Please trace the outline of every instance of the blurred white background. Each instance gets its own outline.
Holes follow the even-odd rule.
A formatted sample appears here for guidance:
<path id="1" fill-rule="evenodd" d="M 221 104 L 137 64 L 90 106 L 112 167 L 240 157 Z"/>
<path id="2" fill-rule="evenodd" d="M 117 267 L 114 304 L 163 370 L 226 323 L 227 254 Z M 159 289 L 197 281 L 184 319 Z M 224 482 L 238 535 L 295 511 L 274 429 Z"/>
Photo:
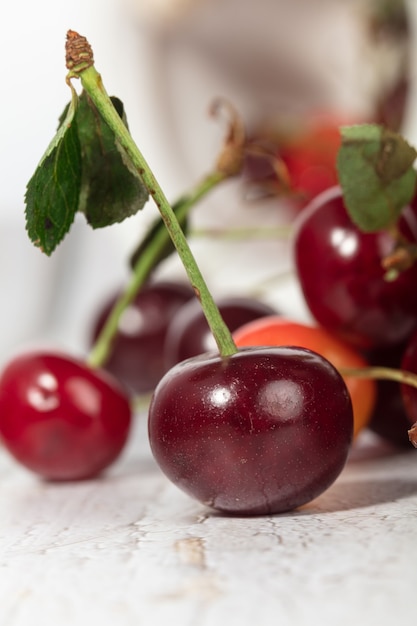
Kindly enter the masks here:
<path id="1" fill-rule="evenodd" d="M 318 0 L 315 12 L 306 14 L 307 0 L 298 0 L 289 6 L 300 7 L 305 19 L 303 26 L 292 17 L 298 28 L 292 33 L 284 18 L 285 1 L 181 0 L 73 0 L 69 3 L 61 0 L 21 0 L 17 3 L 1 3 L 2 36 L 0 40 L 1 76 L 0 158 L 1 174 L 0 209 L 0 284 L 2 295 L 0 313 L 0 362 L 13 350 L 27 344 L 47 340 L 77 351 L 83 348 L 89 320 L 97 302 L 126 278 L 126 259 L 135 241 L 156 212 L 149 202 L 143 213 L 119 226 L 92 232 L 79 217 L 65 242 L 51 258 L 44 257 L 26 238 L 24 219 L 24 195 L 26 185 L 55 131 L 58 117 L 70 97 L 65 80 L 65 39 L 68 28 L 87 36 L 94 50 L 97 70 L 102 73 L 108 92 L 123 99 L 132 133 L 169 197 L 173 199 L 210 169 L 224 131 L 223 125 L 208 118 L 207 112 L 211 99 L 219 94 L 231 98 L 247 118 L 256 117 L 259 107 L 273 108 L 277 93 L 264 87 L 277 66 L 286 69 L 288 46 L 296 44 L 298 70 L 307 63 L 324 68 L 322 83 L 338 104 L 345 102 L 350 109 L 362 114 L 374 85 L 374 73 L 365 70 L 370 59 L 346 13 L 349 2 Z M 268 283 L 288 249 L 273 242 L 233 247 L 217 242 L 198 242 L 196 246 L 213 287 L 220 293 Z M 231 185 L 212 197 L 212 210 L 200 209 L 201 223 L 216 224 L 221 214 L 227 223 L 276 223 L 276 217 L 269 209 L 262 213 L 250 211 L 242 214 L 236 189 Z M 417 144 L 414 110 L 415 81 L 411 85 L 403 132 Z M 276 302 L 289 312 L 300 306 L 292 284 L 283 285 Z M 266 80 L 254 89 L 251 80 L 260 80 L 255 61 L 259 54 Z M 413 35 L 417 17 L 417 4 L 410 0 L 408 5 Z M 182 273 L 175 259 L 160 272 Z M 411 47 L 411 60 L 417 59 L 413 37 Z M 311 42 L 318 44 L 316 54 L 312 54 Z M 374 67 L 387 65 L 383 57 Z M 335 6 L 345 6 L 338 15 Z M 314 17 L 319 31 L 313 31 Z M 348 54 L 342 55 L 343 43 Z M 226 57 L 232 48 L 236 53 Z"/>

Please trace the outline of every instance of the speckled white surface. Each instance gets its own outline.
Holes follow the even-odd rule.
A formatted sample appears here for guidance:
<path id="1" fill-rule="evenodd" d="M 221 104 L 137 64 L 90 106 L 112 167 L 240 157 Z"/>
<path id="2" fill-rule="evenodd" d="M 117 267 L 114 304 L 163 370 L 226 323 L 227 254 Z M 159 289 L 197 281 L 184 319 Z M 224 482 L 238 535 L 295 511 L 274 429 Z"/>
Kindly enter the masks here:
<path id="1" fill-rule="evenodd" d="M 13 463 L 4 452 L 0 454 L 0 497 L 2 502 L 0 524 L 0 625 L 5 626 L 82 626 L 93 623 L 103 626 L 170 625 L 174 626 L 257 625 L 303 626 L 348 625 L 384 626 L 409 624 L 414 617 L 417 549 L 415 538 L 417 514 L 417 451 L 398 452 L 367 438 L 359 445 L 336 483 L 314 502 L 291 514 L 254 518 L 230 518 L 216 514 L 194 502 L 167 481 L 154 463 L 147 445 L 145 416 L 140 416 L 134 438 L 123 459 L 102 479 L 78 484 L 56 485 L 42 483 Z"/>

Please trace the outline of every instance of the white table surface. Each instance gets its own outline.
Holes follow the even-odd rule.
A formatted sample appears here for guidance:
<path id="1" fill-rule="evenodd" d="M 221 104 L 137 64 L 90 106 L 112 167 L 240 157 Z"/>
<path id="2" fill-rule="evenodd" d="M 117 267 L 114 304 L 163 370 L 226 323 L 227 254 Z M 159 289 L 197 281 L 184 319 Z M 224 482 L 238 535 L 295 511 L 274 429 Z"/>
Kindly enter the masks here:
<path id="1" fill-rule="evenodd" d="M 152 459 L 146 436 L 146 415 L 138 416 L 135 434 L 124 456 L 99 480 L 62 485 L 42 483 L 14 463 L 3 450 L 0 454 L 0 626 L 75 626 L 93 624 L 118 626 L 161 625 L 182 626 L 247 625 L 312 626 L 357 624 L 367 626 L 409 625 L 415 613 L 417 543 L 415 537 L 417 514 L 417 451 L 397 452 L 365 436 L 356 447 L 346 467 L 334 485 L 315 501 L 295 512 L 270 517 L 231 518 L 214 513 L 185 496 L 162 475 Z"/>

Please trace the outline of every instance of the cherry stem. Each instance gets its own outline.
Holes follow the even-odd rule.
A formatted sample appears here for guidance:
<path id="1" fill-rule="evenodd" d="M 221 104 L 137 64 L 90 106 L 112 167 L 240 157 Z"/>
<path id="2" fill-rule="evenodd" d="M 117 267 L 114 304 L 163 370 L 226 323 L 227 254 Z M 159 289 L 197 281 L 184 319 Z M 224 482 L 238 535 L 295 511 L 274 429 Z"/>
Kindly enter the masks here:
<path id="1" fill-rule="evenodd" d="M 408 371 L 398 369 L 379 366 L 374 367 L 352 368 L 339 368 L 339 372 L 344 376 L 349 377 L 374 379 L 377 380 L 387 380 L 404 384 L 417 388 L 417 375 Z"/>
<path id="2" fill-rule="evenodd" d="M 162 228 L 155 231 L 154 235 L 147 243 L 132 268 L 132 272 L 126 287 L 113 306 L 91 350 L 87 360 L 91 367 L 100 367 L 106 362 L 110 354 L 113 339 L 118 329 L 120 319 L 124 311 L 131 303 L 158 263 L 162 251 L 170 240 L 170 236 L 166 228 Z M 224 175 L 219 172 L 214 172 L 201 181 L 194 190 L 182 197 L 175 204 L 175 213 L 179 221 L 185 218 L 196 203 L 206 195 L 224 179 Z"/>
<path id="3" fill-rule="evenodd" d="M 72 65 L 66 81 L 78 77 L 81 81 L 83 87 L 105 121 L 114 133 L 121 147 L 125 150 L 127 154 L 153 199 L 186 271 L 192 287 L 199 300 L 211 331 L 214 337 L 221 356 L 226 357 L 238 351 L 230 332 L 224 321 L 203 277 L 176 216 L 168 200 L 145 159 L 113 105 L 104 87 L 101 76 L 92 64 L 83 62 L 76 66 Z"/>
<path id="4" fill-rule="evenodd" d="M 347 377 L 365 378 L 379 380 L 386 380 L 412 386 L 413 387 L 417 388 L 417 375 L 411 372 L 404 370 L 379 366 L 374 367 L 354 368 L 339 368 L 340 375 Z M 414 447 L 417 448 L 417 422 L 415 422 L 408 431 L 409 440 Z"/>
<path id="5" fill-rule="evenodd" d="M 238 241 L 246 239 L 276 239 L 278 238 L 287 239 L 292 235 L 293 229 L 291 225 L 281 225 L 283 226 L 273 227 L 256 228 L 251 227 L 231 228 L 195 228 L 190 232 L 190 236 L 197 237 L 205 237 Z"/>

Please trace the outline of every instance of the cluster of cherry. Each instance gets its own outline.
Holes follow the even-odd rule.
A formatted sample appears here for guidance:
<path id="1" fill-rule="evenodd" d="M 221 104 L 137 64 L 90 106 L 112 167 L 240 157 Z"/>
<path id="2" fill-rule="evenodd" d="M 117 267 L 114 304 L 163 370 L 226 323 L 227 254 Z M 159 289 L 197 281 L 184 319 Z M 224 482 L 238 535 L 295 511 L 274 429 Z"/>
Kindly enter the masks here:
<path id="1" fill-rule="evenodd" d="M 392 275 L 384 265 L 401 240 L 402 249 L 414 250 L 417 244 L 417 204 L 404 207 L 396 229 L 364 233 L 350 219 L 340 187 L 336 187 L 336 156 L 341 137 L 336 126 L 330 133 L 330 149 L 321 154 L 302 146 L 285 155 L 286 169 L 274 167 L 264 177 L 270 188 L 276 184 L 304 194 L 310 201 L 302 209 L 294 226 L 294 265 L 308 307 L 319 326 L 309 326 L 286 320 L 267 305 L 247 297 L 221 300 L 217 304 L 230 337 L 226 350 L 217 350 L 209 324 L 191 286 L 148 280 L 121 316 L 105 366 L 97 369 L 68 355 L 37 351 L 18 355 L 7 364 L 0 377 L 0 433 L 5 446 L 19 462 L 45 479 L 61 481 L 93 478 L 118 458 L 129 438 L 133 417 L 133 397 L 151 392 L 148 418 L 150 446 L 157 462 L 172 482 L 206 505 L 232 514 L 268 514 L 291 510 L 312 500 L 332 484 L 344 467 L 355 436 L 367 425 L 389 437 L 385 424 L 402 441 L 417 418 L 416 389 L 400 377 L 386 400 L 384 381 L 374 382 L 373 377 L 384 378 L 384 367 L 375 375 L 368 365 L 397 365 L 404 371 L 417 372 L 417 265 L 411 262 Z M 92 341 L 100 335 L 117 298 L 97 314 Z M 243 177 L 258 177 L 259 171 L 247 167 Z M 326 145 L 316 137 L 309 145 Z"/>

